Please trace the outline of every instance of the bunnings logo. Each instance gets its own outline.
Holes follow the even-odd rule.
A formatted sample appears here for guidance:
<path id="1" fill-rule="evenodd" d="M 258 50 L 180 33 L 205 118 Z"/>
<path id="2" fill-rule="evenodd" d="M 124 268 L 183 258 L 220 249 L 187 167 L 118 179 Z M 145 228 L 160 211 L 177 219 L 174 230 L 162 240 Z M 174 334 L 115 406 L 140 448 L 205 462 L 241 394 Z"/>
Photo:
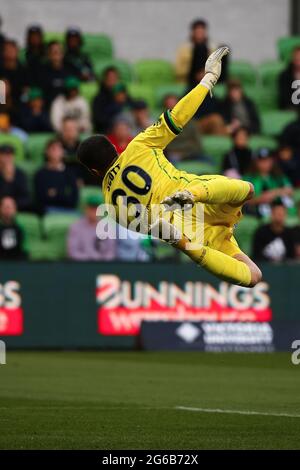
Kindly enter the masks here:
<path id="1" fill-rule="evenodd" d="M 141 321 L 145 320 L 180 321 L 211 321 L 232 322 L 236 321 L 251 322 L 266 322 L 271 320 L 272 314 L 270 307 L 270 298 L 268 294 L 268 284 L 264 282 L 257 284 L 254 288 L 250 289 L 221 282 L 215 287 L 208 283 L 187 281 L 181 286 L 173 282 L 161 281 L 155 286 L 148 282 L 137 280 L 122 280 L 116 275 L 106 274 L 97 276 L 97 287 L 96 296 L 99 307 L 98 312 L 98 330 L 100 334 L 115 335 L 135 335 L 139 332 Z"/>

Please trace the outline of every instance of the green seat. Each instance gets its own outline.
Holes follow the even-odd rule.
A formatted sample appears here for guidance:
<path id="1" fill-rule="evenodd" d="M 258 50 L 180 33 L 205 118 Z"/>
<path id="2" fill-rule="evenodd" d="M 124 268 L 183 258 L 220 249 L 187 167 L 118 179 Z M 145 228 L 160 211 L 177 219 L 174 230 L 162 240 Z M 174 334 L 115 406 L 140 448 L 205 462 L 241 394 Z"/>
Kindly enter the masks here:
<path id="1" fill-rule="evenodd" d="M 104 71 L 109 67 L 115 67 L 118 71 L 120 75 L 121 80 L 126 83 L 131 82 L 133 79 L 133 72 L 131 64 L 124 60 L 118 59 L 99 59 L 98 61 L 94 62 L 94 68 L 97 78 L 101 78 L 103 74 Z"/>
<path id="2" fill-rule="evenodd" d="M 295 47 L 300 46 L 300 36 L 291 36 L 289 37 L 283 37 L 278 39 L 277 43 L 277 47 L 279 58 L 284 61 L 287 62 L 291 59 L 291 55 Z"/>
<path id="3" fill-rule="evenodd" d="M 155 260 L 162 262 L 163 261 L 168 261 L 173 260 L 178 258 L 178 252 L 172 246 L 165 242 L 162 242 L 158 241 L 154 246 L 154 254 Z"/>
<path id="4" fill-rule="evenodd" d="M 92 103 L 93 100 L 97 93 L 98 93 L 99 87 L 98 83 L 96 81 L 92 81 L 90 82 L 82 82 L 80 85 L 80 93 L 86 100 L 89 104 Z"/>
<path id="5" fill-rule="evenodd" d="M 29 259 L 32 261 L 55 261 L 61 257 L 59 255 L 58 257 L 58 252 L 55 246 L 50 242 L 46 240 L 37 240 L 32 242 L 29 248 Z"/>
<path id="6" fill-rule="evenodd" d="M 277 89 L 278 83 L 278 77 L 285 67 L 285 66 L 284 62 L 278 61 L 268 61 L 263 63 L 259 66 L 258 71 L 260 78 L 262 86 L 267 89 Z"/>
<path id="7" fill-rule="evenodd" d="M 213 96 L 216 98 L 221 100 L 225 98 L 227 90 L 226 84 L 222 83 L 218 84 L 213 88 Z"/>
<path id="8" fill-rule="evenodd" d="M 168 95 L 175 95 L 179 98 L 180 98 L 184 95 L 186 90 L 186 86 L 185 84 L 175 83 L 171 84 L 161 85 L 156 88 L 154 92 L 155 96 L 156 103 L 158 107 L 158 108 L 162 108 L 164 98 Z"/>
<path id="9" fill-rule="evenodd" d="M 48 31 L 44 33 L 44 40 L 47 44 L 48 43 L 52 41 L 57 41 L 63 44 L 65 40 L 65 33 L 61 32 L 50 32 Z"/>
<path id="10" fill-rule="evenodd" d="M 56 258 L 60 259 L 66 256 L 66 239 L 69 228 L 76 220 L 78 220 L 79 216 L 71 214 L 63 213 L 56 213 L 54 214 L 49 214 L 44 217 L 43 224 L 43 230 L 45 238 L 49 243 L 52 247 L 53 257 L 56 253 Z"/>
<path id="11" fill-rule="evenodd" d="M 265 111 L 274 110 L 278 109 L 278 90 L 274 88 L 272 89 L 271 87 L 267 88 L 260 86 L 253 87 L 249 86 L 245 86 L 244 89 L 245 95 L 252 99 L 256 106 L 259 111 Z"/>
<path id="12" fill-rule="evenodd" d="M 149 85 L 153 87 L 164 84 L 168 84 L 174 82 L 175 78 L 173 65 L 169 62 L 165 60 L 161 59 L 145 59 L 139 61 L 134 64 L 134 68 L 136 77 L 141 83 Z"/>
<path id="13" fill-rule="evenodd" d="M 41 168 L 41 167 L 40 163 L 35 161 L 23 160 L 24 161 L 17 162 L 17 167 L 19 168 L 26 174 L 29 185 L 30 190 L 33 195 L 33 182 L 35 173 Z"/>
<path id="14" fill-rule="evenodd" d="M 16 161 L 22 161 L 24 158 L 24 144 L 20 138 L 14 135 L 8 134 L 0 134 L 0 145 L 5 145 L 3 144 L 9 145 L 14 148 L 15 155 Z"/>
<path id="15" fill-rule="evenodd" d="M 252 248 L 252 242 L 254 234 L 260 224 L 260 222 L 256 217 L 250 216 L 245 215 L 237 225 L 234 232 L 234 235 L 237 240 L 242 251 L 251 256 Z"/>
<path id="16" fill-rule="evenodd" d="M 207 135 L 209 136 L 203 136 L 201 140 L 203 148 L 203 153 L 208 156 L 213 157 L 215 162 L 216 168 L 219 171 L 221 167 L 224 155 L 230 150 L 232 146 L 232 142 L 230 138 L 226 136 L 213 136 Z"/>
<path id="17" fill-rule="evenodd" d="M 245 61 L 234 61 L 229 64 L 229 75 L 231 78 L 235 78 L 239 79 L 242 83 L 244 85 L 255 85 L 257 81 L 257 74 L 256 70 L 253 66 L 253 65 Z"/>
<path id="18" fill-rule="evenodd" d="M 41 225 L 39 217 L 36 215 L 31 213 L 27 213 L 19 213 L 16 218 L 17 222 L 22 229 L 24 234 L 24 247 L 27 252 L 31 252 L 33 244 L 41 239 Z"/>
<path id="19" fill-rule="evenodd" d="M 217 170 L 215 166 L 210 164 L 210 163 L 198 161 L 188 160 L 184 161 L 180 161 L 175 163 L 176 168 L 182 171 L 186 171 L 186 172 L 198 175 L 213 174 L 215 174 Z"/>
<path id="20" fill-rule="evenodd" d="M 44 159 L 44 153 L 47 142 L 53 138 L 54 138 L 54 134 L 50 133 L 34 133 L 30 134 L 26 143 L 26 150 L 27 158 L 32 161 L 36 162 L 43 163 Z"/>
<path id="21" fill-rule="evenodd" d="M 251 136 L 249 140 L 249 144 L 250 148 L 254 151 L 256 151 L 261 148 L 267 148 L 271 150 L 275 150 L 277 146 L 277 142 L 273 137 L 260 135 L 253 135 L 255 136 Z"/>
<path id="22" fill-rule="evenodd" d="M 266 111 L 261 114 L 262 132 L 264 135 L 271 136 L 276 136 L 280 135 L 283 130 L 287 125 L 293 121 L 295 121 L 297 117 L 297 113 L 294 111 Z"/>
<path id="23" fill-rule="evenodd" d="M 296 204 L 298 205 L 300 202 L 300 189 L 295 189 L 293 194 L 293 198 Z"/>
<path id="24" fill-rule="evenodd" d="M 80 188 L 79 201 L 79 205 L 81 210 L 82 210 L 84 206 L 87 199 L 91 196 L 100 197 L 103 201 L 104 202 L 102 191 L 100 186 L 84 186 Z"/>
<path id="25" fill-rule="evenodd" d="M 150 108 L 153 109 L 155 108 L 155 99 L 153 89 L 154 88 L 149 85 L 136 83 L 132 83 L 128 84 L 128 91 L 130 96 L 134 99 L 140 99 L 145 100 Z"/>
<path id="26" fill-rule="evenodd" d="M 83 51 L 88 54 L 92 62 L 96 64 L 100 59 L 111 59 L 114 55 L 112 39 L 108 35 L 102 34 L 97 34 L 85 33 L 83 36 L 84 45 L 83 43 Z"/>

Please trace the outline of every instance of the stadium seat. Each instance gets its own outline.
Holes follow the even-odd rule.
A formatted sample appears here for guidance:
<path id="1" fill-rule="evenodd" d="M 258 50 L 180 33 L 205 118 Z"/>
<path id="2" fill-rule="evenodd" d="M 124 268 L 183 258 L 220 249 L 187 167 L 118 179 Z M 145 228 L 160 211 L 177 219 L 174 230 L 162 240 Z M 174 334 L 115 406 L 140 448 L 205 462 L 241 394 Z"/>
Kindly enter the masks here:
<path id="1" fill-rule="evenodd" d="M 104 59 L 110 59 L 113 57 L 114 53 L 112 39 L 108 36 L 104 34 L 98 34 L 84 33 L 83 36 L 84 46 L 83 44 L 83 49 L 89 56 L 93 63 L 97 62 Z"/>
<path id="2" fill-rule="evenodd" d="M 213 92 L 214 97 L 221 100 L 225 98 L 226 92 L 226 85 L 223 83 L 219 83 L 214 87 Z"/>
<path id="3" fill-rule="evenodd" d="M 149 85 L 136 83 L 132 83 L 128 84 L 128 91 L 130 96 L 134 99 L 141 99 L 146 101 L 148 105 L 152 110 L 155 109 L 155 101 L 153 89 L 154 88 Z"/>
<path id="4" fill-rule="evenodd" d="M 245 61 L 234 61 L 229 63 L 229 75 L 231 78 L 235 78 L 239 79 L 242 83 L 244 85 L 255 85 L 257 81 L 257 73 L 253 65 Z"/>
<path id="5" fill-rule="evenodd" d="M 137 80 L 144 84 L 147 84 L 153 87 L 164 84 L 168 84 L 174 82 L 175 77 L 173 65 L 169 62 L 165 60 L 159 59 L 145 59 L 139 61 L 134 64 L 134 69 Z"/>
<path id="6" fill-rule="evenodd" d="M 192 160 L 187 160 L 185 161 L 176 162 L 175 164 L 176 168 L 182 171 L 186 171 L 186 172 L 198 175 L 209 174 L 215 174 L 217 170 L 215 166 L 207 162 L 196 161 Z"/>
<path id="7" fill-rule="evenodd" d="M 125 61 L 126 60 L 116 59 L 107 59 L 105 60 L 101 59 L 98 61 L 94 62 L 94 68 L 97 78 L 101 78 L 104 71 L 109 67 L 115 67 L 118 71 L 123 82 L 127 83 L 133 80 L 133 72 L 131 64 Z"/>
<path id="8" fill-rule="evenodd" d="M 65 33 L 61 32 L 51 32 L 47 31 L 49 32 L 44 32 L 44 40 L 47 44 L 48 43 L 52 41 L 57 41 L 61 43 L 64 43 L 65 37 Z"/>
<path id="9" fill-rule="evenodd" d="M 296 204 L 298 205 L 300 202 L 300 189 L 295 189 L 293 194 L 293 198 Z"/>
<path id="10" fill-rule="evenodd" d="M 252 150 L 256 151 L 261 148 L 267 148 L 271 150 L 275 150 L 277 146 L 277 141 L 273 138 L 269 136 L 257 135 L 255 135 L 249 138 L 249 145 Z"/>
<path id="11" fill-rule="evenodd" d="M 79 203 L 80 209 L 82 210 L 84 206 L 87 199 L 91 196 L 96 196 L 101 198 L 103 203 L 104 201 L 102 191 L 100 186 L 84 186 L 80 188 Z"/>
<path id="12" fill-rule="evenodd" d="M 277 43 L 277 47 L 279 58 L 284 61 L 287 62 L 290 60 L 292 51 L 296 46 L 300 46 L 300 36 L 291 36 L 289 37 L 283 37 L 278 39 Z"/>
<path id="13" fill-rule="evenodd" d="M 252 86 L 246 85 L 244 88 L 245 95 L 252 99 L 257 107 L 258 111 L 263 111 L 274 110 L 278 109 L 278 92 L 276 88 L 266 87 L 258 86 Z"/>
<path id="14" fill-rule="evenodd" d="M 14 148 L 15 153 L 16 161 L 22 161 L 24 158 L 24 145 L 21 139 L 18 137 L 14 135 L 8 134 L 0 134 L 0 145 L 4 144 L 9 145 Z"/>
<path id="15" fill-rule="evenodd" d="M 263 63 L 259 66 L 258 71 L 260 79 L 262 86 L 266 89 L 277 89 L 278 79 L 279 74 L 280 74 L 285 67 L 285 66 L 284 62 L 278 61 L 268 61 Z"/>
<path id="16" fill-rule="evenodd" d="M 201 140 L 203 147 L 203 153 L 208 156 L 214 158 L 215 164 L 218 171 L 220 170 L 224 155 L 230 150 L 232 146 L 232 142 L 230 137 L 224 136 L 213 136 L 207 135 L 209 136 L 203 136 Z"/>
<path id="17" fill-rule="evenodd" d="M 261 117 L 262 131 L 263 134 L 269 136 L 276 136 L 280 135 L 283 130 L 290 122 L 294 121 L 297 117 L 297 113 L 294 111 L 279 111 L 273 110 L 275 111 L 268 111 L 261 113 Z"/>
<path id="18" fill-rule="evenodd" d="M 90 105 L 98 92 L 99 86 L 97 82 L 96 81 L 93 81 L 89 82 L 82 82 L 80 85 L 80 93 L 86 100 Z"/>
<path id="19" fill-rule="evenodd" d="M 17 162 L 17 167 L 19 168 L 26 174 L 29 185 L 30 192 L 33 194 L 33 184 L 34 176 L 37 171 L 41 166 L 39 162 L 26 160 L 22 160 L 24 161 Z"/>
<path id="20" fill-rule="evenodd" d="M 155 260 L 160 262 L 165 261 L 169 261 L 178 258 L 178 253 L 175 249 L 175 248 L 165 242 L 159 242 L 159 241 L 155 244 L 154 248 L 154 252 Z"/>
<path id="21" fill-rule="evenodd" d="M 36 240 L 31 243 L 29 249 L 29 259 L 32 261 L 54 261 L 59 259 L 60 257 L 54 244 L 46 240 Z"/>
<path id="22" fill-rule="evenodd" d="M 16 218 L 17 222 L 23 230 L 24 236 L 24 247 L 27 252 L 31 252 L 35 243 L 36 242 L 41 240 L 41 225 L 40 220 L 38 216 L 32 213 L 19 213 Z"/>
<path id="23" fill-rule="evenodd" d="M 51 246 L 53 258 L 60 259 L 66 256 L 66 238 L 68 230 L 71 224 L 78 220 L 79 216 L 75 214 L 59 213 L 45 215 L 43 222 L 43 231 L 45 238 Z"/>
<path id="24" fill-rule="evenodd" d="M 162 108 L 162 103 L 165 96 L 170 95 L 170 94 L 175 95 L 180 98 L 184 95 L 186 90 L 186 85 L 184 84 L 176 83 L 172 84 L 173 83 L 170 84 L 162 85 L 156 88 L 154 92 L 155 96 L 156 103 L 158 108 Z"/>
<path id="25" fill-rule="evenodd" d="M 250 216 L 245 215 L 237 225 L 234 232 L 234 235 L 237 240 L 242 251 L 251 256 L 252 248 L 252 241 L 254 234 L 256 230 L 259 226 L 260 222 L 256 217 Z"/>
<path id="26" fill-rule="evenodd" d="M 50 133 L 34 133 L 29 135 L 28 139 L 26 142 L 26 155 L 29 160 L 41 163 L 44 161 L 44 151 L 47 143 L 50 139 L 54 137 L 54 134 Z"/>

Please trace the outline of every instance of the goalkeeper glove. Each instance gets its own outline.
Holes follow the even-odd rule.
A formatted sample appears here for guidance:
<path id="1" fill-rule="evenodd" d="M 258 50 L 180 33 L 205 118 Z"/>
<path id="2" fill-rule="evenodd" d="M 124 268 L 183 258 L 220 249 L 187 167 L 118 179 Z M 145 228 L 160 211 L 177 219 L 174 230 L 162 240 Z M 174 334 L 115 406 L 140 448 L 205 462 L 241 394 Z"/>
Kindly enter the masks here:
<path id="1" fill-rule="evenodd" d="M 202 79 L 200 83 L 210 90 L 211 93 L 213 87 L 217 82 L 221 74 L 221 61 L 223 57 L 229 53 L 229 48 L 226 46 L 222 46 L 212 53 L 208 58 L 205 65 L 205 75 L 203 79 Z"/>

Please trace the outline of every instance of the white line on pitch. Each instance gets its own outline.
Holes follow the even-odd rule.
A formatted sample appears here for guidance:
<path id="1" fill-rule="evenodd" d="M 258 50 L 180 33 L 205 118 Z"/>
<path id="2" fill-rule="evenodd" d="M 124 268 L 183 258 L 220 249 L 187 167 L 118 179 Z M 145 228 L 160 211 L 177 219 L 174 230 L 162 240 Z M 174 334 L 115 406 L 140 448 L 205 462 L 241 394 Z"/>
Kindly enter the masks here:
<path id="1" fill-rule="evenodd" d="M 210 408 L 201 408 L 182 406 L 176 406 L 175 409 L 180 410 L 196 412 L 204 413 L 227 414 L 251 415 L 279 417 L 300 418 L 300 414 L 278 413 L 268 412 L 264 412 L 245 410 L 218 409 L 218 408 L 214 409 Z"/>

